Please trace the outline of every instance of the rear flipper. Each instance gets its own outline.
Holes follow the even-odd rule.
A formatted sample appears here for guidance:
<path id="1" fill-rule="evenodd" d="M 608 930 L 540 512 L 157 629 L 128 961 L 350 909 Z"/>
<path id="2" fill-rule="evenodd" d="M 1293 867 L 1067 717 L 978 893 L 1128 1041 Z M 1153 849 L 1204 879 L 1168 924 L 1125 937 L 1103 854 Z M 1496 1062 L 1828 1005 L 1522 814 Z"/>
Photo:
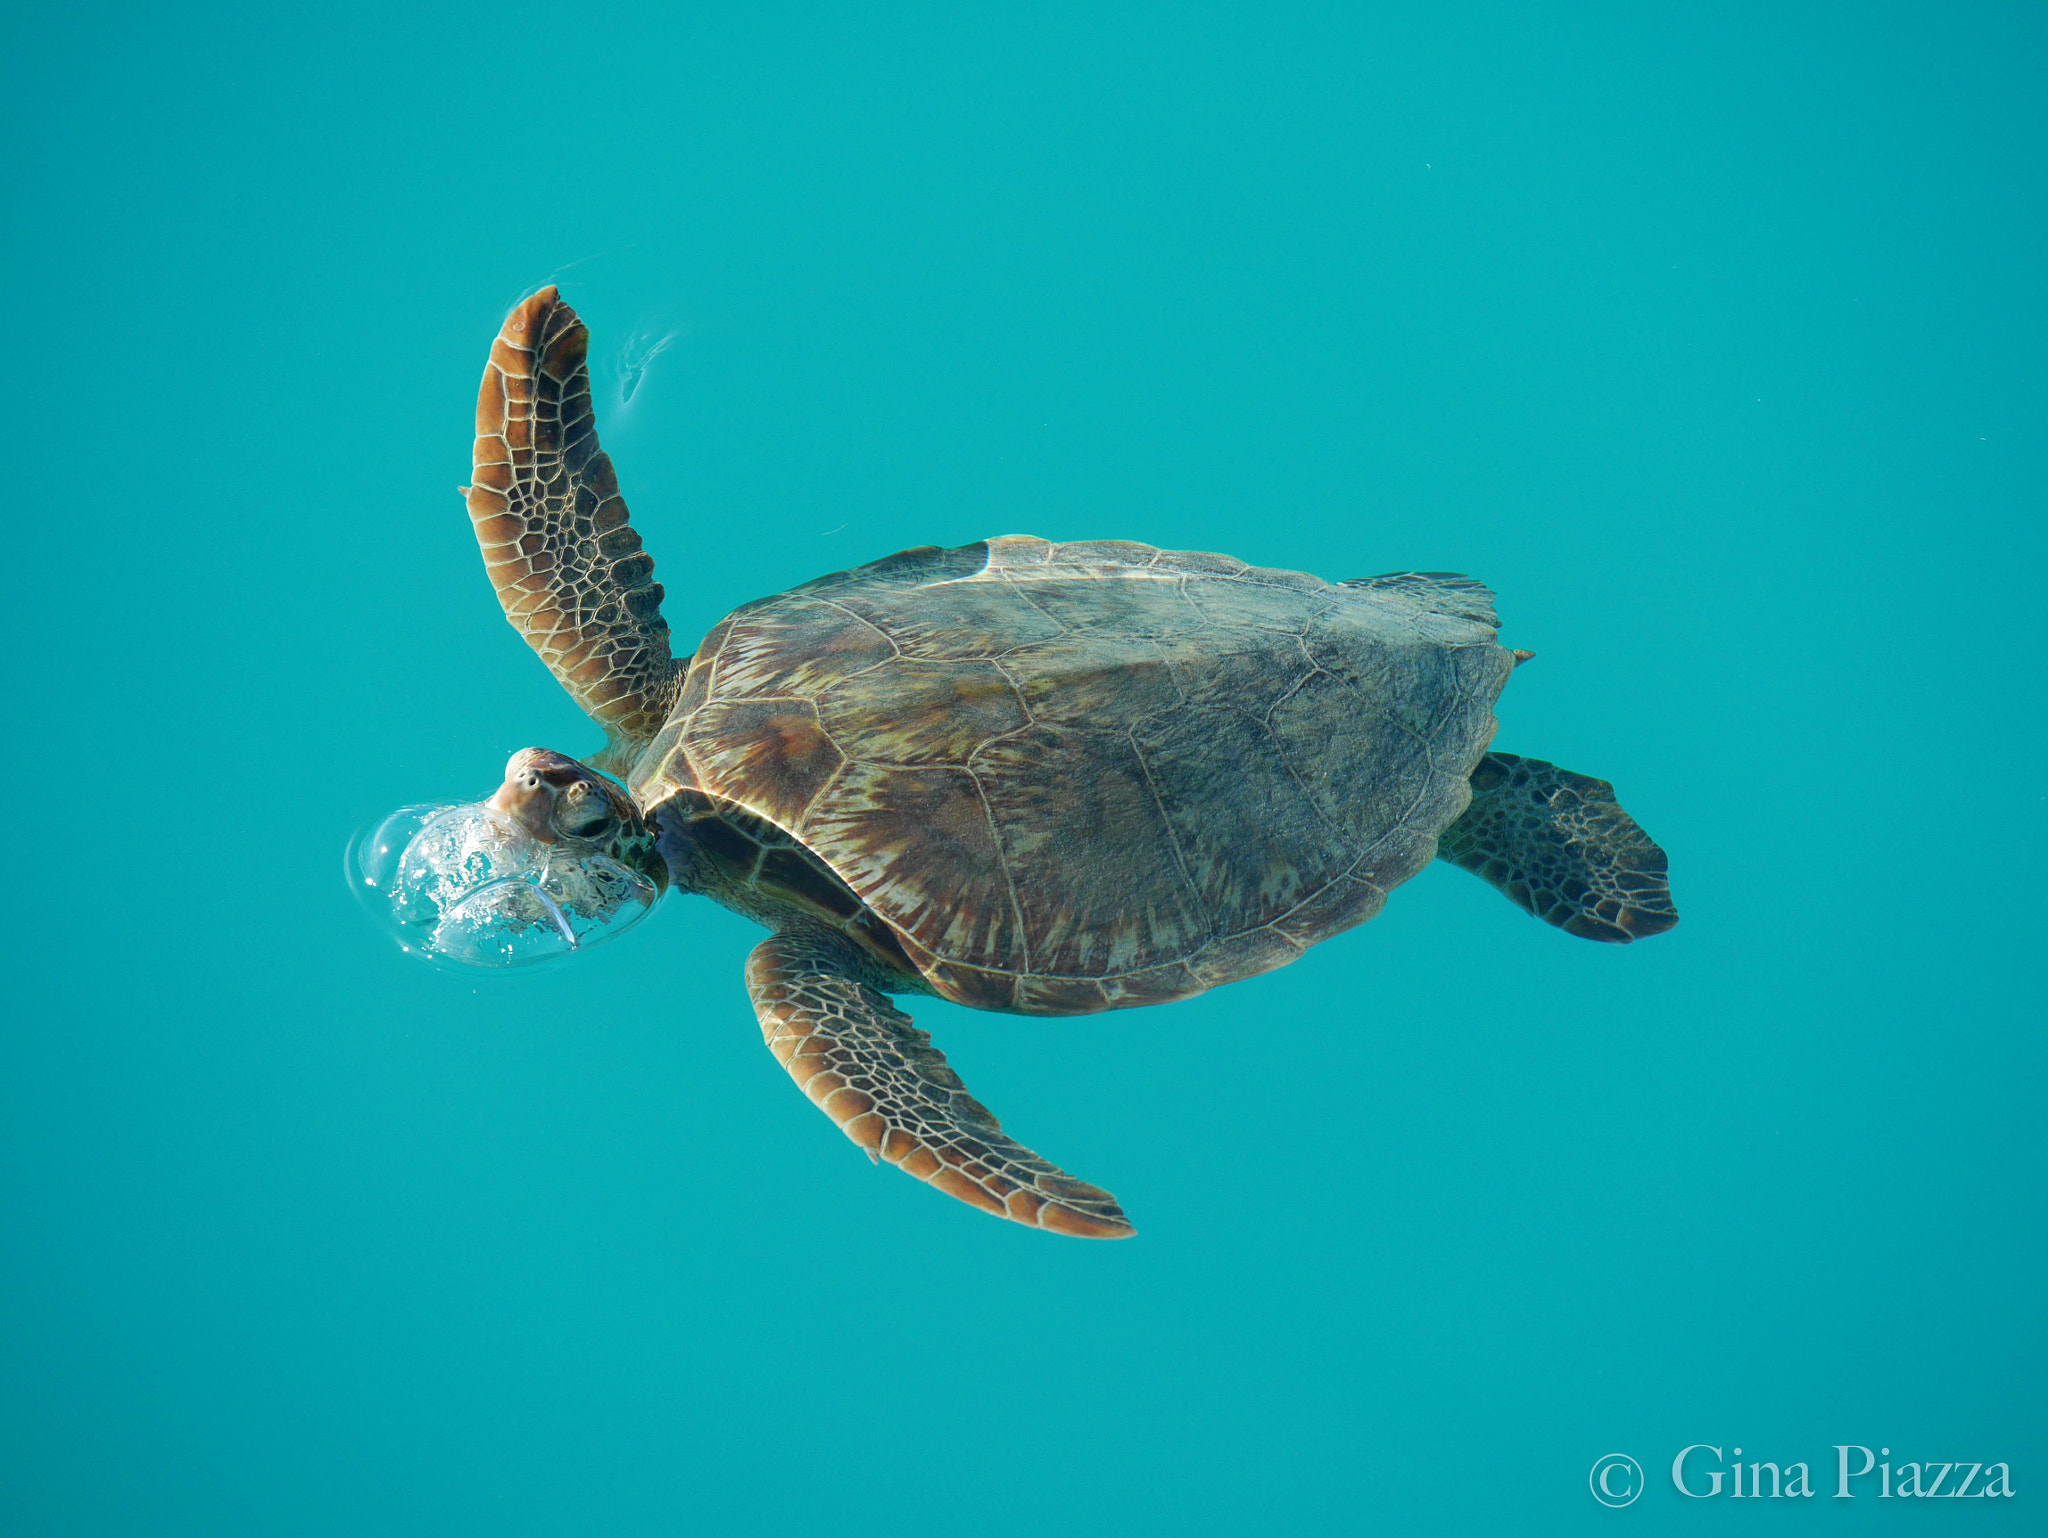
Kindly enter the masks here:
<path id="1" fill-rule="evenodd" d="M 1573 935 L 1621 944 L 1668 930 L 1679 921 L 1668 887 L 1666 855 L 1615 801 L 1612 785 L 1539 760 L 1490 752 L 1472 774 L 1473 799 L 1467 811 L 1440 837 L 1437 856 L 1481 876 L 1527 911 Z"/>

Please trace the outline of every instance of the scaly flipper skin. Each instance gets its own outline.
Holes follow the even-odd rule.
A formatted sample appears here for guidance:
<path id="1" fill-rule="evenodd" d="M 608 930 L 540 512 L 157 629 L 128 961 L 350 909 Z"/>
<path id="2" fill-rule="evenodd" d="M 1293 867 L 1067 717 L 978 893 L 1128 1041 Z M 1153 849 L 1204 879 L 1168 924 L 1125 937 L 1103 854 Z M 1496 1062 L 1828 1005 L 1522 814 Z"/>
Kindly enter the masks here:
<path id="1" fill-rule="evenodd" d="M 1135 1233 L 1114 1198 L 1104 1190 L 1073 1178 L 1006 1136 L 993 1116 L 967 1090 L 928 1036 L 860 979 L 868 966 L 842 939 L 815 931 L 793 928 L 757 946 L 747 964 L 747 983 L 768 1046 L 804 1091 L 863 1149 L 965 1202 L 1022 1224 L 1078 1237 L 1123 1238 Z"/>
<path id="2" fill-rule="evenodd" d="M 1679 921 L 1667 884 L 1667 856 L 1616 802 L 1611 784 L 1542 761 L 1489 752 L 1472 775 L 1473 798 L 1467 811 L 1439 837 L 1438 856 L 1480 876 L 1532 914 L 1576 936 L 1623 944 L 1670 929 Z"/>
<path id="3" fill-rule="evenodd" d="M 660 607 L 664 593 L 628 517 L 611 463 L 597 443 L 586 362 L 588 331 L 551 286 L 514 308 L 491 351 L 478 396 L 473 478 L 467 504 L 490 576 L 508 618 L 583 709 L 605 730 L 609 744 L 595 766 L 620 774 L 661 726 L 674 697 L 677 671 Z"/>

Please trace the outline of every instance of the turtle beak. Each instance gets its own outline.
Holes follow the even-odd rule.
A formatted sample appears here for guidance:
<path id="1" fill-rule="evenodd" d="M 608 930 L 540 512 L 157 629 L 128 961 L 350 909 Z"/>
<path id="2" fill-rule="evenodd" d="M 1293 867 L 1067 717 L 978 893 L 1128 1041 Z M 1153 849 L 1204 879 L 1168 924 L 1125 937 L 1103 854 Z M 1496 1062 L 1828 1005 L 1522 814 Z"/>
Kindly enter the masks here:
<path id="1" fill-rule="evenodd" d="M 532 762 L 532 749 L 513 756 L 508 764 L 504 782 L 485 804 L 489 809 L 511 817 L 538 842 L 549 844 L 557 842 L 552 813 L 554 793 Z"/>

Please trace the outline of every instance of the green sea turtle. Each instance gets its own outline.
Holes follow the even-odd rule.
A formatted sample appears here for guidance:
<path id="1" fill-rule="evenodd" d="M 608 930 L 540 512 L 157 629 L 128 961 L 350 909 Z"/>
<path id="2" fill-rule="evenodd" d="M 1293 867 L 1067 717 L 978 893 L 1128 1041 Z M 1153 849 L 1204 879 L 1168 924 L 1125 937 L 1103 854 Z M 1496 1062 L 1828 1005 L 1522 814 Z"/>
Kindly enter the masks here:
<path id="1" fill-rule="evenodd" d="M 1392 890 L 1437 856 L 1479 874 L 1533 914 L 1585 938 L 1623 943 L 1673 926 L 1664 855 L 1616 803 L 1610 785 L 1539 761 L 1491 752 L 1494 702 L 1523 654 L 1500 647 L 1491 592 L 1464 575 L 1404 572 L 1343 582 L 1129 542 L 998 537 L 957 549 L 917 548 L 740 606 L 685 659 L 673 655 L 655 578 L 594 430 L 583 324 L 550 287 L 515 308 L 494 345 L 479 396 L 469 512 L 505 614 L 608 739 L 588 764 L 539 748 L 514 755 L 490 807 L 519 821 L 558 860 L 614 859 L 662 885 L 703 894 L 769 927 L 744 974 L 767 1045 L 800 1086 L 867 1153 L 995 1215 L 1064 1234 L 1117 1238 L 1133 1232 L 1116 1200 L 1013 1141 L 886 994 L 931 994 L 979 1009 L 1060 1016 L 1167 1002 L 1286 964 L 1314 943 L 1375 916 Z"/>

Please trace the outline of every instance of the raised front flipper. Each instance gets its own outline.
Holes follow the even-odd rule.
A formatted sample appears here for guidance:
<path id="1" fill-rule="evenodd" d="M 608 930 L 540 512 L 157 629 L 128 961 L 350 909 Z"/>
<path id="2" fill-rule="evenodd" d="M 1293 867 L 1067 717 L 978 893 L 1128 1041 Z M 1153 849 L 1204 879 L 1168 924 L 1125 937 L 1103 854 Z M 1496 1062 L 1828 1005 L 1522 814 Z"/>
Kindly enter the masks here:
<path id="1" fill-rule="evenodd" d="M 1123 1238 L 1135 1232 L 1107 1191 L 1071 1177 L 1004 1134 L 996 1119 L 970 1095 L 930 1039 L 880 993 L 860 981 L 863 964 L 849 945 L 833 937 L 806 931 L 781 933 L 757 946 L 747 963 L 747 983 L 768 1046 L 798 1084 L 872 1158 L 886 1160 L 962 1201 L 1026 1225 L 1080 1237 Z"/>
<path id="2" fill-rule="evenodd" d="M 1437 856 L 1481 876 L 1532 914 L 1576 936 L 1622 944 L 1668 930 L 1679 921 L 1668 887 L 1666 855 L 1616 802 L 1611 784 L 1538 760 L 1490 752 L 1473 773 L 1471 807 L 1440 837 Z"/>
<path id="3" fill-rule="evenodd" d="M 653 566 L 631 524 L 610 462 L 597 443 L 586 362 L 588 334 L 575 312 L 548 286 L 516 307 L 506 319 L 480 384 L 469 510 L 488 570 L 507 616 L 577 702 L 607 732 L 608 745 L 595 766 L 621 772 L 661 727 L 672 700 L 676 673 Z"/>

